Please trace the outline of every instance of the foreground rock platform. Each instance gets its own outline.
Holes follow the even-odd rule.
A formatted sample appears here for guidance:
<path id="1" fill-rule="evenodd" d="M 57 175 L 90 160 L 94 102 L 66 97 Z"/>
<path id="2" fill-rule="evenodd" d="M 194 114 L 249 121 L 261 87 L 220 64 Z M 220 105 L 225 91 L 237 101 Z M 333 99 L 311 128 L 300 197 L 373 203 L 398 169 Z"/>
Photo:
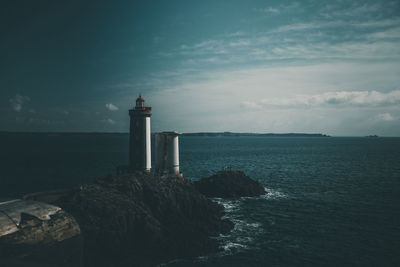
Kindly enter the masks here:
<path id="1" fill-rule="evenodd" d="M 224 218 L 224 207 L 207 197 L 231 198 L 263 195 L 265 191 L 261 184 L 251 179 L 240 171 L 221 171 L 212 176 L 193 183 L 182 177 L 157 177 L 147 174 L 139 173 L 104 177 L 97 179 L 94 183 L 68 190 L 35 193 L 26 196 L 24 200 L 15 200 L 2 205 L 0 240 L 0 266 L 129 266 L 153 266 L 173 259 L 195 257 L 216 252 L 221 248 L 214 237 L 228 233 L 233 227 L 233 223 Z"/>
<path id="2" fill-rule="evenodd" d="M 194 184 L 195 188 L 202 194 L 208 197 L 228 198 L 249 197 L 254 197 L 262 195 L 266 193 L 264 187 L 258 182 L 254 180 L 247 176 L 244 172 L 240 171 L 227 170 L 225 171 L 220 171 L 213 175 L 207 178 L 203 178 L 199 181 L 195 181 Z"/>
<path id="3" fill-rule="evenodd" d="M 6 266 L 10 267 L 19 266 L 57 266 L 61 267 L 74 266 L 81 267 L 82 259 L 82 243 L 79 225 L 73 217 L 59 207 L 41 202 L 18 199 L 0 203 L 0 266 Z"/>
<path id="4" fill-rule="evenodd" d="M 118 176 L 110 176 L 98 179 L 95 183 L 83 186 L 80 190 L 58 199 L 55 204 L 72 214 L 79 223 L 84 240 L 84 266 L 153 266 L 159 263 L 174 259 L 206 255 L 219 249 L 217 241 L 210 237 L 229 232 L 233 227 L 233 223 L 223 218 L 224 210 L 222 206 L 210 200 L 198 192 L 188 180 L 182 178 L 174 177 L 161 178 L 139 173 L 130 175 Z"/>

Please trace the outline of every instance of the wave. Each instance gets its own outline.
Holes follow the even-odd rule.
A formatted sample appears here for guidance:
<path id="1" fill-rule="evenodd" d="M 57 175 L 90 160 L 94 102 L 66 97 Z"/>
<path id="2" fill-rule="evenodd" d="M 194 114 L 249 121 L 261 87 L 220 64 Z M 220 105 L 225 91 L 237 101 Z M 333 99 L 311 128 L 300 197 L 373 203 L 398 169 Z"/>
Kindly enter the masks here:
<path id="1" fill-rule="evenodd" d="M 226 214 L 224 217 L 230 220 L 234 223 L 234 227 L 231 232 L 225 235 L 221 235 L 217 238 L 221 242 L 221 246 L 222 250 L 217 256 L 221 256 L 225 255 L 232 254 L 245 250 L 249 249 L 253 249 L 255 244 L 254 239 L 263 232 L 262 224 L 259 222 L 252 221 L 244 217 L 241 211 L 243 203 L 243 198 L 241 199 L 234 200 L 216 199 L 213 200 L 224 206 Z"/>
<path id="2" fill-rule="evenodd" d="M 270 188 L 264 187 L 264 188 L 266 192 L 264 195 L 260 196 L 261 198 L 266 199 L 276 199 L 285 198 L 289 197 L 285 194 L 276 190 Z"/>
<path id="3" fill-rule="evenodd" d="M 241 199 L 227 200 L 228 199 L 217 198 L 212 198 L 212 200 L 225 207 L 224 208 L 226 213 L 231 213 L 237 211 L 240 207 L 240 205 Z"/>
<path id="4" fill-rule="evenodd" d="M 239 250 L 249 248 L 246 245 L 238 243 L 231 242 L 227 242 L 223 247 L 224 251 L 230 251 L 230 252 L 234 250 Z"/>
<path id="5" fill-rule="evenodd" d="M 279 191 L 265 187 L 266 194 L 258 197 L 244 197 L 237 199 L 231 199 L 213 198 L 213 200 L 225 207 L 225 214 L 224 218 L 231 220 L 234 223 L 234 227 L 232 231 L 226 235 L 221 235 L 217 238 L 221 241 L 222 252 L 218 254 L 221 256 L 236 253 L 246 250 L 253 249 L 257 249 L 257 238 L 262 235 L 264 231 L 262 223 L 246 217 L 245 213 L 243 213 L 244 204 L 249 203 L 245 200 L 257 200 L 268 199 L 266 200 L 287 198 L 287 195 Z"/>

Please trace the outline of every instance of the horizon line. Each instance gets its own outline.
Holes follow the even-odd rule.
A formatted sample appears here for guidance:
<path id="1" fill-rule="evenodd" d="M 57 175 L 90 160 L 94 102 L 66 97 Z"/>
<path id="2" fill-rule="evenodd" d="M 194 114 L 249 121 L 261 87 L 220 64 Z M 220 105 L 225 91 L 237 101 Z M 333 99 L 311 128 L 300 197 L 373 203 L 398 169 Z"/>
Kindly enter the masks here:
<path id="1" fill-rule="evenodd" d="M 208 134 L 206 133 L 213 134 L 223 133 L 234 134 L 253 134 L 257 135 L 270 134 L 280 135 L 297 134 L 302 135 L 300 134 L 309 135 L 321 135 L 329 137 L 382 137 L 395 138 L 399 138 L 400 136 L 376 135 L 377 134 L 354 135 L 333 135 L 321 133 L 316 133 L 294 132 L 241 132 L 219 131 L 199 131 L 197 132 L 184 132 L 179 134 Z M 111 132 L 93 131 L 14 131 L 0 130 L 0 134 L 129 134 L 129 132 Z M 152 132 L 152 134 L 159 133 L 157 132 Z"/>

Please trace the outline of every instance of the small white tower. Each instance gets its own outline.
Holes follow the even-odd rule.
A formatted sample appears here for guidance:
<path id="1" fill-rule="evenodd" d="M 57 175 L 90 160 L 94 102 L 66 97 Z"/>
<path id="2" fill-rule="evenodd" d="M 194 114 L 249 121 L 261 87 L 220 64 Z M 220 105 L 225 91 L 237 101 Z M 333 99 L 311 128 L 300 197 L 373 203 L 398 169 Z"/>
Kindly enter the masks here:
<path id="1" fill-rule="evenodd" d="M 140 171 L 151 172 L 151 127 L 150 123 L 151 111 L 151 107 L 146 107 L 144 104 L 144 99 L 140 94 L 136 101 L 136 105 L 133 109 L 129 110 L 130 120 L 130 136 L 129 159 L 129 169 L 132 171 Z"/>
<path id="2" fill-rule="evenodd" d="M 156 144 L 156 175 L 160 175 L 160 176 L 164 175 L 181 176 L 179 165 L 179 134 L 176 132 L 160 132 L 162 133 L 157 133 L 155 138 Z"/>

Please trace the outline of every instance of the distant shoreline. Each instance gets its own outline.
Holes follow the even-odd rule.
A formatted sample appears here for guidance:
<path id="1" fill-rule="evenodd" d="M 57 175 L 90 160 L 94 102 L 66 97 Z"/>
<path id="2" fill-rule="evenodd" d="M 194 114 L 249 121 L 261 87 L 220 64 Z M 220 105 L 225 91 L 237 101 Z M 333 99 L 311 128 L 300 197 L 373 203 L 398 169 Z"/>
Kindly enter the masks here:
<path id="1" fill-rule="evenodd" d="M 185 136 L 200 136 L 219 137 L 271 137 L 330 137 L 329 135 L 318 133 L 245 133 L 225 132 L 200 132 L 196 133 L 183 133 L 180 135 Z"/>
<path id="2" fill-rule="evenodd" d="M 193 133 L 181 133 L 180 136 L 186 136 L 190 137 L 195 136 L 218 137 L 261 137 L 330 137 L 329 135 L 318 133 L 248 133 L 226 132 L 195 132 Z M 0 131 L 0 134 L 5 134 L 28 135 L 44 135 L 42 134 L 49 135 L 80 135 L 101 134 L 113 134 L 128 135 L 128 132 L 18 132 L 4 131 Z"/>
<path id="3" fill-rule="evenodd" d="M 388 137 L 395 138 L 399 138 L 400 136 L 385 136 L 371 135 L 349 136 L 332 136 L 327 134 L 317 133 L 258 133 L 224 132 L 195 132 L 191 133 L 182 133 L 179 135 L 186 137 L 319 137 L 323 138 L 328 137 L 336 137 L 371 138 L 383 138 Z M 19 131 L 21 132 L 13 131 L 0 131 L 0 135 L 47 135 L 51 136 L 62 135 L 129 135 L 129 132 L 44 132 L 31 132 Z M 155 134 L 154 132 L 151 134 Z"/>

